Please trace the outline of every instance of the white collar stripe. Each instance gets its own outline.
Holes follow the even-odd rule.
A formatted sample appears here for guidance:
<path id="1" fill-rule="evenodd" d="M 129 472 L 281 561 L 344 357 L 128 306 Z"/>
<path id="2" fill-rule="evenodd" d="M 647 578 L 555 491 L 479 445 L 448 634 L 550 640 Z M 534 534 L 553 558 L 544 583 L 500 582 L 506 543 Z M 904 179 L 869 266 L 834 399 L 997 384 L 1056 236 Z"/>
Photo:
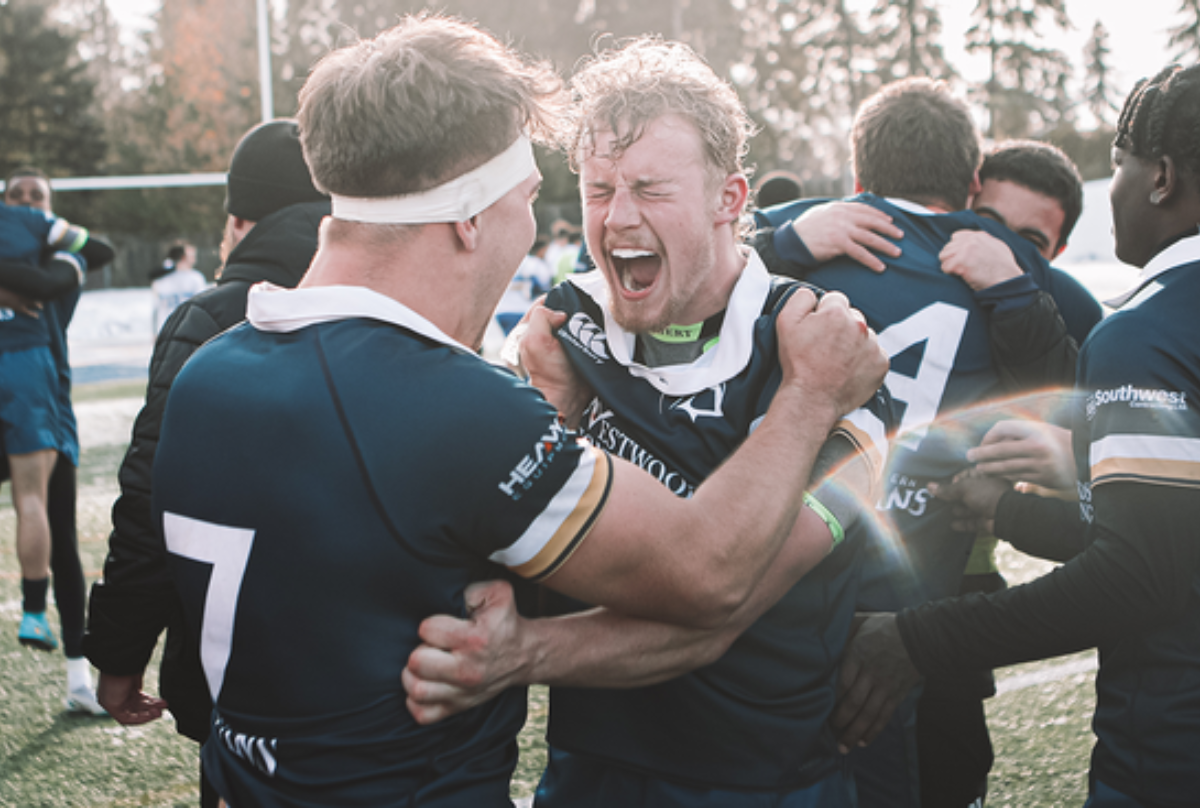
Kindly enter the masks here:
<path id="1" fill-rule="evenodd" d="M 1103 302 L 1112 308 L 1121 308 L 1127 304 L 1156 277 L 1171 269 L 1184 264 L 1200 261 L 1200 236 L 1192 236 L 1180 240 L 1158 254 L 1143 268 L 1135 285 L 1128 291 L 1114 298 Z"/>
<path id="2" fill-rule="evenodd" d="M 311 325 L 357 318 L 373 319 L 396 325 L 451 347 L 473 354 L 468 348 L 446 334 L 431 322 L 403 304 L 368 288 L 355 286 L 326 286 L 288 289 L 264 282 L 250 288 L 247 309 L 247 320 L 258 331 L 284 333 L 295 331 Z"/>
<path id="3" fill-rule="evenodd" d="M 692 395 L 731 379 L 744 370 L 750 360 L 753 349 L 753 324 L 761 314 L 771 290 L 771 278 L 757 252 L 750 251 L 748 260 L 731 294 L 716 346 L 689 364 L 650 368 L 633 361 L 635 335 L 621 328 L 611 314 L 607 286 L 601 273 L 597 271 L 571 276 L 568 280 L 595 301 L 603 311 L 606 339 L 614 360 L 628 368 L 631 374 L 644 379 L 662 393 L 675 396 Z"/>

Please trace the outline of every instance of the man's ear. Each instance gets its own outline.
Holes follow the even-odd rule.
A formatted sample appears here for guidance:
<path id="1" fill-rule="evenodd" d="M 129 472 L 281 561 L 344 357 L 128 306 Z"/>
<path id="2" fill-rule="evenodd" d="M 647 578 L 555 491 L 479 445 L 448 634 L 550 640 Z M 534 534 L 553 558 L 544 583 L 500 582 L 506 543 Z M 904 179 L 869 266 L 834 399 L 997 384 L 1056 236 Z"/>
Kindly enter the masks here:
<path id="1" fill-rule="evenodd" d="M 980 192 L 982 186 L 978 170 L 975 170 L 971 183 L 968 190 L 968 205 Z"/>
<path id="2" fill-rule="evenodd" d="M 455 234 L 461 248 L 468 252 L 473 252 L 478 249 L 480 238 L 480 232 L 478 215 L 466 220 L 457 222 L 453 224 Z"/>
<path id="3" fill-rule="evenodd" d="M 1154 185 L 1151 200 L 1154 204 L 1160 204 L 1165 201 L 1169 201 L 1179 186 L 1179 180 L 1178 169 L 1170 155 L 1163 155 L 1155 160 Z"/>
<path id="4" fill-rule="evenodd" d="M 744 211 L 749 197 L 749 183 L 745 175 L 739 172 L 728 175 L 725 179 L 721 188 L 719 203 L 714 222 L 718 226 L 736 221 Z"/>
<path id="5" fill-rule="evenodd" d="M 854 194 L 857 195 L 864 193 L 864 189 L 861 183 L 856 176 L 854 179 Z"/>
<path id="6" fill-rule="evenodd" d="M 1053 258 L 1057 258 L 1066 248 L 1068 246 L 1066 242 L 1064 242 L 1055 249 L 1053 256 Z"/>

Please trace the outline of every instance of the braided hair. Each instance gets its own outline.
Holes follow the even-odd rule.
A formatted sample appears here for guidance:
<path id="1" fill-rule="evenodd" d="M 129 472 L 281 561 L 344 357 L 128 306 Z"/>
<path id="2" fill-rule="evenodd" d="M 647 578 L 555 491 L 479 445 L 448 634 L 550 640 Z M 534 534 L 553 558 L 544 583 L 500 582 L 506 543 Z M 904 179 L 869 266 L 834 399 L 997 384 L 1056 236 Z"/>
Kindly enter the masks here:
<path id="1" fill-rule="evenodd" d="M 1174 65 L 1164 69 L 1152 78 L 1139 81 L 1127 99 L 1119 117 L 1114 145 L 1139 158 L 1154 159 L 1169 155 L 1179 168 L 1194 177 L 1200 177 L 1200 65 L 1184 68 Z"/>

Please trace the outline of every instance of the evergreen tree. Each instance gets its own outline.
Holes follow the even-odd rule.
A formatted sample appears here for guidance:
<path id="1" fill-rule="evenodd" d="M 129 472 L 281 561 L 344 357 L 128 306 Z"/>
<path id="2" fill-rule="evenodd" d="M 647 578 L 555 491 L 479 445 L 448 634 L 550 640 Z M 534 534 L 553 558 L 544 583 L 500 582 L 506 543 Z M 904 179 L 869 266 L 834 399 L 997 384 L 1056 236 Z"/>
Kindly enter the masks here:
<path id="1" fill-rule="evenodd" d="M 1169 35 L 1168 46 L 1175 49 L 1172 53 L 1171 59 L 1182 64 L 1190 64 L 1200 61 L 1200 0 L 1180 0 L 1180 6 L 1177 12 L 1182 18 L 1177 25 L 1169 29 Z"/>
<path id="2" fill-rule="evenodd" d="M 0 171 L 5 174 L 20 165 L 35 165 L 54 177 L 96 173 L 105 151 L 102 127 L 93 113 L 95 86 L 78 51 L 78 33 L 52 23 L 43 0 L 11 0 L 0 6 Z"/>
<path id="3" fill-rule="evenodd" d="M 752 144 L 752 155 L 763 171 L 785 167 L 801 176 L 807 189 L 816 194 L 841 195 L 850 189 L 847 134 L 850 121 L 859 103 L 877 89 L 888 76 L 879 68 L 879 37 L 876 31 L 842 0 L 745 0 L 743 50 L 746 55 L 737 73 L 747 105 L 763 129 Z"/>
<path id="4" fill-rule="evenodd" d="M 1040 46 L 1039 25 L 1048 18 L 1057 27 L 1064 29 L 1070 27 L 1063 0 L 978 0 L 967 35 L 967 52 L 986 51 L 989 57 L 989 77 L 981 92 L 989 114 L 988 136 L 992 138 L 1024 137 L 1053 128 L 1070 111 L 1071 103 L 1067 87 L 1071 65 L 1062 52 Z"/>
<path id="5" fill-rule="evenodd" d="M 109 116 L 110 127 L 121 134 L 113 139 L 111 171 L 117 174 L 224 172 L 237 141 L 259 118 L 257 51 L 255 4 L 244 0 L 164 0 L 145 45 L 143 61 L 138 67 L 136 92 L 125 95 L 120 109 Z M 162 238 L 186 236 L 201 242 L 205 233 L 219 233 L 224 217 L 222 187 L 122 190 L 107 193 L 102 217 L 114 229 Z"/>
<path id="6" fill-rule="evenodd" d="M 1084 99 L 1098 127 L 1102 127 L 1110 124 L 1113 113 L 1120 111 L 1120 104 L 1118 100 L 1122 95 L 1115 90 L 1112 83 L 1112 71 L 1108 63 L 1110 52 L 1108 45 L 1108 31 L 1098 19 L 1093 28 L 1092 34 L 1084 52 Z"/>
<path id="7" fill-rule="evenodd" d="M 130 54 L 121 40 L 121 32 L 107 0 L 59 0 L 58 8 L 62 17 L 79 33 L 79 51 L 87 66 L 88 75 L 95 83 L 98 113 L 107 119 L 111 116 L 125 92 L 124 81 L 129 76 L 130 64 Z"/>
<path id="8" fill-rule="evenodd" d="M 871 13 L 879 45 L 879 57 L 880 69 L 885 72 L 885 83 L 906 77 L 925 76 L 937 79 L 949 79 L 958 75 L 945 56 L 944 50 L 939 40 L 942 30 L 941 18 L 936 5 L 925 0 L 879 0 Z"/>

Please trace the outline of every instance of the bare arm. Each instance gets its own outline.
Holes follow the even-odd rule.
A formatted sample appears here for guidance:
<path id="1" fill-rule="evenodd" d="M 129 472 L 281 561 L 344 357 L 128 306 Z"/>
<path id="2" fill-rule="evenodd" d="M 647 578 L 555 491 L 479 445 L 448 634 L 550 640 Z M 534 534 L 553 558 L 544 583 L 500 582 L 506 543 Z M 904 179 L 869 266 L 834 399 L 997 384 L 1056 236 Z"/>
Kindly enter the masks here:
<path id="1" fill-rule="evenodd" d="M 813 512 L 805 507 L 782 551 L 760 584 L 723 627 L 696 629 L 633 618 L 603 608 L 553 618 L 525 619 L 516 612 L 508 585 L 499 581 L 478 585 L 467 600 L 477 605 L 468 621 L 441 615 L 426 619 L 420 629 L 425 644 L 412 653 L 403 676 L 410 712 L 422 723 L 432 723 L 485 702 L 511 686 L 540 683 L 558 686 L 628 688 L 652 685 L 716 661 L 740 634 L 826 556 L 833 544 L 828 526 Z M 873 481 L 865 463 L 851 461 L 836 475 L 838 484 L 866 493 Z"/>
<path id="2" fill-rule="evenodd" d="M 902 239 L 903 233 L 886 213 L 868 205 L 852 202 L 832 202 L 812 207 L 785 227 L 790 227 L 807 248 L 817 262 L 826 262 L 842 254 L 877 272 L 883 272 L 887 267 L 876 253 L 895 258 L 900 254 L 900 247 L 888 239 Z"/>
<path id="3" fill-rule="evenodd" d="M 1024 275 L 1010 248 L 1001 240 L 981 230 L 960 230 L 954 233 L 939 255 L 943 272 L 960 278 L 975 292 Z"/>

